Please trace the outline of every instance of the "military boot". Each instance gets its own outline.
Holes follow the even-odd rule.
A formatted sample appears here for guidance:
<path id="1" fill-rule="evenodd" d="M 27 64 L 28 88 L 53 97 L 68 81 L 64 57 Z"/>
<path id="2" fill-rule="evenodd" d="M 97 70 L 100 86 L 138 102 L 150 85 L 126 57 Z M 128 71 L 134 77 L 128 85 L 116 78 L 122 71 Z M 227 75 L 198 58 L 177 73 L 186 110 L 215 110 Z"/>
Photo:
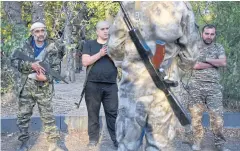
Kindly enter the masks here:
<path id="1" fill-rule="evenodd" d="M 192 150 L 195 151 L 200 151 L 201 149 L 201 143 L 199 142 L 194 142 L 194 144 L 192 146 Z"/>
<path id="2" fill-rule="evenodd" d="M 215 146 L 217 150 L 218 151 L 231 151 L 225 147 L 224 144 L 218 144 L 220 145 L 215 145 Z"/>
<path id="3" fill-rule="evenodd" d="M 98 141 L 89 141 L 88 145 L 86 146 L 89 147 L 96 147 L 98 143 Z"/>
<path id="4" fill-rule="evenodd" d="M 223 133 L 217 133 L 219 134 L 214 134 L 214 138 L 215 146 L 217 150 L 218 151 L 231 151 L 225 147 L 226 140 L 225 137 L 221 134 Z"/>
<path id="5" fill-rule="evenodd" d="M 191 144 L 193 143 L 193 133 L 191 129 L 187 129 L 189 130 L 186 130 L 182 133 L 184 134 L 180 134 L 182 135 L 182 140 L 184 143 Z"/>
<path id="6" fill-rule="evenodd" d="M 28 146 L 28 141 L 22 141 L 21 144 L 20 148 L 17 149 L 17 151 L 28 151 L 29 147 Z"/>
<path id="7" fill-rule="evenodd" d="M 49 146 L 48 151 L 65 151 L 59 147 L 57 143 L 53 142 L 55 143 L 49 143 Z"/>

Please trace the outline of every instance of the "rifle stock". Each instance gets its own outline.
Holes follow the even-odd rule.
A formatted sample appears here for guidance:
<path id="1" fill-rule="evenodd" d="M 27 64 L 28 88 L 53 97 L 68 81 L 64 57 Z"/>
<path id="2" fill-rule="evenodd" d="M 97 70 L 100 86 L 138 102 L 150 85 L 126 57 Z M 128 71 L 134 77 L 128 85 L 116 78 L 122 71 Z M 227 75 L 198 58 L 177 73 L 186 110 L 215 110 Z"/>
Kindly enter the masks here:
<path id="1" fill-rule="evenodd" d="M 156 40 L 156 51 L 153 57 L 152 56 L 152 60 L 151 60 L 153 64 L 156 69 L 159 69 L 162 62 L 163 62 L 165 54 L 165 43 L 162 41 L 158 40 L 157 42 Z"/>
<path id="2" fill-rule="evenodd" d="M 83 85 L 83 89 L 82 90 L 80 99 L 78 103 L 76 102 L 74 103 L 78 109 L 80 106 L 80 104 L 82 100 L 85 93 L 86 86 L 87 84 L 88 76 L 90 72 L 90 71 L 94 64 L 93 64 L 89 66 L 86 71 L 86 77 Z"/>
<path id="3" fill-rule="evenodd" d="M 161 74 L 158 69 L 158 64 L 162 62 L 164 58 L 165 50 L 165 43 L 161 41 L 159 43 L 156 50 L 162 53 L 161 55 L 155 56 L 152 54 L 151 50 L 146 43 L 138 29 L 133 27 L 127 14 L 121 2 L 119 2 L 121 8 L 124 15 L 124 20 L 129 30 L 129 34 L 133 42 L 136 47 L 138 52 L 144 63 L 144 64 L 150 75 L 157 88 L 161 89 L 165 94 L 173 111 L 175 115 L 178 119 L 182 126 L 187 125 L 191 123 L 188 115 L 184 109 L 181 104 L 174 95 L 169 88 L 169 85 L 166 85 L 166 84 L 161 76 Z M 162 44 L 162 46 L 159 45 Z"/>
<path id="4" fill-rule="evenodd" d="M 77 102 L 73 103 L 76 105 L 77 109 L 79 108 L 84 95 L 85 91 L 86 84 L 85 86 L 84 84 L 83 89 L 81 93 L 80 99 L 78 103 Z"/>

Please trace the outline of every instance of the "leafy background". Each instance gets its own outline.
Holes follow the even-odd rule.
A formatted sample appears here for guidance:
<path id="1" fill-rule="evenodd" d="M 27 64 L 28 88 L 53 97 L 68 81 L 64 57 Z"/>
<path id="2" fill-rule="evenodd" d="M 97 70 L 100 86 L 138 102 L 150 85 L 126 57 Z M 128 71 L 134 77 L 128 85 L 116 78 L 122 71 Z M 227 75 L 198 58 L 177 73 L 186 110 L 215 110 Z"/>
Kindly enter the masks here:
<path id="1" fill-rule="evenodd" d="M 240 32 L 239 28 L 240 22 L 240 2 L 234 1 L 194 1 L 191 2 L 195 15 L 196 23 L 200 26 L 199 31 L 206 23 L 215 24 L 217 27 L 217 42 L 222 44 L 224 47 L 226 52 L 228 65 L 221 71 L 222 77 L 221 82 L 224 87 L 224 104 L 226 108 L 240 109 Z M 19 2 L 21 5 L 21 10 L 20 8 L 22 24 L 16 24 L 12 23 L 7 12 L 4 11 L 4 3 L 6 2 L 1 1 L 1 95 L 2 95 L 8 92 L 12 89 L 14 83 L 12 71 L 9 64 L 9 56 L 12 50 L 22 42 L 25 39 L 29 36 L 29 30 L 32 20 L 32 10 L 33 2 L 28 1 L 26 2 Z M 88 1 L 86 2 L 69 2 L 66 8 L 72 12 L 72 16 L 69 20 L 71 25 L 73 26 L 77 25 L 85 28 L 85 35 L 86 39 L 91 39 L 96 38 L 95 29 L 96 24 L 99 20 L 103 20 L 107 19 L 112 21 L 119 9 L 119 4 L 109 1 Z M 51 38 L 59 38 L 58 32 L 63 30 L 66 25 L 66 20 L 69 15 L 63 12 L 64 1 L 54 1 L 56 2 L 44 1 L 44 17 L 47 27 L 48 33 Z M 76 21 L 79 15 L 83 16 L 80 21 Z"/>

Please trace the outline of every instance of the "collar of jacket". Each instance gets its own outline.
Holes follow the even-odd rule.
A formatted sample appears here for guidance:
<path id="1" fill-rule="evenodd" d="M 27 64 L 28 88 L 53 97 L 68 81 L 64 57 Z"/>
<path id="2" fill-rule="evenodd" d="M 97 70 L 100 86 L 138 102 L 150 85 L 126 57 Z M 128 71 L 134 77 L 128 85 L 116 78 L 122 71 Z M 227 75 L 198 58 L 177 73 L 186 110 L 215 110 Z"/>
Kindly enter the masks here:
<path id="1" fill-rule="evenodd" d="M 26 43 L 32 47 L 33 48 L 32 44 L 33 36 L 30 36 L 26 41 Z M 54 42 L 54 40 L 49 38 L 45 38 L 47 39 L 45 40 L 47 43 L 46 47 L 50 44 Z"/>

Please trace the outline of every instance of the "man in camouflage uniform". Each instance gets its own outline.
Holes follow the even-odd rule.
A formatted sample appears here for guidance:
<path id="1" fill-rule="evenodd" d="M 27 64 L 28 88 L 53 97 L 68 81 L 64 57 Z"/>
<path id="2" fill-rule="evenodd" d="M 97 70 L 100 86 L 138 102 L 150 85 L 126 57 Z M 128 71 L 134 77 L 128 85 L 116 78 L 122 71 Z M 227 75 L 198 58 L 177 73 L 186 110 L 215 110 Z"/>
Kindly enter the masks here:
<path id="1" fill-rule="evenodd" d="M 53 114 L 52 99 L 54 91 L 53 84 L 53 77 L 50 75 L 45 75 L 44 72 L 45 72 L 44 68 L 39 65 L 38 61 L 34 62 L 34 63 L 17 59 L 12 54 L 11 60 L 12 66 L 18 70 L 20 74 L 19 81 L 16 82 L 17 84 L 19 100 L 18 105 L 19 112 L 17 118 L 17 124 L 20 131 L 20 135 L 17 139 L 23 143 L 18 150 L 23 151 L 28 150 L 28 143 L 29 137 L 28 130 L 30 119 L 33 112 L 33 108 L 37 103 L 43 125 L 44 130 L 47 135 L 47 139 L 49 143 L 49 151 L 57 150 L 62 151 L 62 150 L 57 144 L 57 142 L 60 138 L 59 132 L 55 124 L 55 119 Z M 52 41 L 46 39 L 47 34 L 46 27 L 43 23 L 37 22 L 32 25 L 30 30 L 32 35 L 18 48 L 14 51 L 18 50 L 31 57 L 37 60 L 43 60 L 50 65 L 51 69 L 52 69 L 58 72 L 60 71 L 60 63 L 64 53 L 62 48 L 60 44 L 56 42 Z"/>
<path id="2" fill-rule="evenodd" d="M 75 73 L 80 73 L 82 70 L 83 72 L 82 67 L 82 51 L 84 43 L 84 40 L 80 40 L 80 42 L 79 40 L 76 47 L 75 60 L 75 64 L 76 70 L 75 68 Z"/>
<path id="3" fill-rule="evenodd" d="M 80 27 L 73 26 L 73 30 L 72 33 L 73 37 L 73 41 L 76 45 L 75 49 L 74 58 L 75 62 L 74 63 L 75 69 L 75 73 L 80 73 L 82 70 L 82 52 L 84 41 L 85 40 L 81 37 L 82 35 L 81 33 L 83 32 L 78 28 Z"/>
<path id="4" fill-rule="evenodd" d="M 224 49 L 220 44 L 213 42 L 215 38 L 216 34 L 216 30 L 215 26 L 211 25 L 204 25 L 202 32 L 202 40 L 199 46 L 200 55 L 199 56 L 197 62 L 194 67 L 193 73 L 189 85 L 189 91 L 191 98 L 189 101 L 189 110 L 191 114 L 192 118 L 192 124 L 194 143 L 192 147 L 193 150 L 201 150 L 201 143 L 204 136 L 204 130 L 202 124 L 202 115 L 205 109 L 209 110 L 210 118 L 210 122 L 211 128 L 214 134 L 214 139 L 217 149 L 222 150 L 226 150 L 223 145 L 225 140 L 222 134 L 223 122 L 223 116 L 222 93 L 222 87 L 219 82 L 220 82 L 220 76 L 219 71 L 220 67 L 226 66 L 226 58 L 225 54 Z"/>
<path id="5" fill-rule="evenodd" d="M 122 68 L 122 77 L 119 83 L 119 100 L 118 115 L 116 123 L 116 133 L 119 144 L 118 151 L 136 151 L 139 149 L 141 142 L 143 129 L 145 129 L 146 146 L 145 151 L 157 151 L 161 150 L 165 151 L 169 151 L 173 150 L 171 142 L 175 135 L 175 128 L 177 124 L 177 120 L 163 91 L 159 90 L 155 85 L 149 74 L 128 33 L 128 29 L 124 22 L 121 10 L 116 17 L 113 24 L 110 29 L 110 38 L 108 44 L 108 54 L 113 60 L 116 66 Z M 179 78 L 178 71 L 180 69 L 192 68 L 195 63 L 195 52 L 197 49 L 196 41 L 198 37 L 194 16 L 191 6 L 188 2 L 162 2 L 158 1 L 152 2 L 139 2 L 140 6 L 137 8 L 135 7 L 137 2 L 129 2 L 125 1 L 123 4 L 134 26 L 138 27 L 143 37 L 148 45 L 154 53 L 156 48 L 155 40 L 161 40 L 166 42 L 166 53 L 164 61 L 166 61 L 173 58 L 174 72 L 174 80 L 178 81 Z"/>

